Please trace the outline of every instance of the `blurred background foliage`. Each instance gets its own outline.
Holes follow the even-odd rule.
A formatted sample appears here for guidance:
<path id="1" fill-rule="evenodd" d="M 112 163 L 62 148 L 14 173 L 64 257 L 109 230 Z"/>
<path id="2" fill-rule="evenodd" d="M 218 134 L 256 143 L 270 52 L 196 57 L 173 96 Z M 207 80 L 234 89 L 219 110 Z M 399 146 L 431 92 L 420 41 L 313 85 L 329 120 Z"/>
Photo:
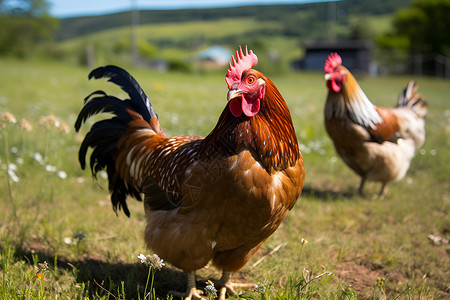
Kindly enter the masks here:
<path id="1" fill-rule="evenodd" d="M 55 33 L 58 28 L 59 20 L 48 14 L 49 4 L 46 0 L 20 0 L 16 1 L 0 0 L 0 56 L 10 55 L 24 58 L 34 51 L 37 44 L 43 43 L 53 39 Z"/>
<path id="2" fill-rule="evenodd" d="M 250 44 L 255 51 L 271 59 L 271 66 L 278 66 L 276 71 L 286 71 L 292 61 L 303 57 L 302 46 L 305 42 L 316 40 L 367 40 L 373 42 L 376 62 L 388 64 L 393 60 L 404 61 L 417 54 L 437 54 L 450 58 L 450 0 L 405 0 L 391 1 L 346 0 L 335 2 L 322 2 L 309 4 L 232 7 L 205 9 L 161 10 L 142 10 L 138 12 L 137 51 L 139 57 L 145 60 L 167 59 L 169 65 L 179 70 L 192 70 L 189 60 L 201 49 L 213 45 L 234 46 L 238 44 Z M 42 57 L 80 64 L 90 64 L 89 56 L 116 63 L 129 63 L 132 49 L 131 26 L 133 11 L 95 16 L 84 16 L 58 19 L 49 15 L 49 2 L 45 0 L 0 0 L 0 55 L 22 58 Z M 235 28 L 228 27 L 223 31 L 223 22 L 231 19 L 235 21 Z M 183 33 L 180 24 L 189 29 L 196 22 L 203 24 Z M 279 57 L 282 50 L 283 58 Z M 100 37 L 107 36 L 107 40 Z"/>

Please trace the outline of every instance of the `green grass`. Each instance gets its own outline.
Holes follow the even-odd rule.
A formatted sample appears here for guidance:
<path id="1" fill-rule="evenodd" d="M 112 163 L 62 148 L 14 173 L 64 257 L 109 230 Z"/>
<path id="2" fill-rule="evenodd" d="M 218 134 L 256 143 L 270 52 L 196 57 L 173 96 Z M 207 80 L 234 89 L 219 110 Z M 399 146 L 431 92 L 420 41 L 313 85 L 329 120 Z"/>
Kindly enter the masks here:
<path id="1" fill-rule="evenodd" d="M 279 88 L 290 108 L 306 165 L 306 185 L 300 200 L 277 232 L 272 236 L 244 269 L 236 276 L 237 280 L 255 282 L 261 284 L 261 292 L 243 292 L 245 297 L 252 299 L 334 298 L 345 299 L 380 299 L 385 295 L 390 299 L 444 299 L 449 297 L 449 245 L 444 243 L 434 244 L 428 239 L 428 234 L 450 239 L 449 199 L 450 165 L 448 151 L 450 144 L 450 107 L 448 103 L 450 85 L 442 79 L 416 78 L 429 104 L 426 143 L 416 156 L 405 179 L 389 185 L 389 193 L 384 200 L 358 197 L 355 192 L 359 179 L 337 157 L 323 127 L 323 105 L 327 94 L 321 73 L 297 74 L 270 77 Z M 142 299 L 149 270 L 136 259 L 140 253 L 149 254 L 143 243 L 144 215 L 142 203 L 130 201 L 131 219 L 121 213 L 116 217 L 109 203 L 106 180 L 100 177 L 98 183 L 92 180 L 89 172 L 80 170 L 77 155 L 83 132 L 77 135 L 72 127 L 84 97 L 95 89 L 105 89 L 123 96 L 123 92 L 102 80 L 88 81 L 86 68 L 47 62 L 29 62 L 2 60 L 0 64 L 0 113 L 12 112 L 18 123 L 2 124 L 0 139 L 0 209 L 0 299 L 110 299 L 109 291 L 118 298 Z M 129 69 L 150 96 L 165 131 L 169 135 L 187 134 L 206 135 L 213 127 L 226 102 L 226 85 L 222 74 L 196 74 L 163 73 L 134 68 Z M 373 103 L 389 106 L 393 104 L 410 77 L 365 77 L 358 81 Z M 165 298 L 169 289 L 185 289 L 185 276 L 179 271 L 169 266 L 156 273 L 154 285 L 158 297 Z M 220 274 L 210 265 L 200 271 L 197 282 L 202 289 L 206 280 Z M 46 261 L 50 266 L 42 281 L 36 276 L 35 267 Z M 67 134 L 61 126 L 41 119 L 50 114 L 69 126 L 70 130 Z M 34 128 L 28 132 L 17 124 L 25 118 Z M 371 182 L 367 187 L 367 194 L 374 195 L 380 186 Z M 281 244 L 280 249 L 255 266 L 255 262 Z M 308 243 L 300 244 L 303 237 Z"/>

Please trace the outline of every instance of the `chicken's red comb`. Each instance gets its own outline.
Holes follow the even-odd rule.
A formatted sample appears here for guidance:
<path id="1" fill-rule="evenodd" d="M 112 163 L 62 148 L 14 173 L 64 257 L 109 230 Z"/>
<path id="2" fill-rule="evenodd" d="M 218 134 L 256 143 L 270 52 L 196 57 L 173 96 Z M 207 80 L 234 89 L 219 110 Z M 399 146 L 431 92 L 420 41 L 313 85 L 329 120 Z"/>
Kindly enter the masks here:
<path id="1" fill-rule="evenodd" d="M 336 53 L 330 53 L 330 54 L 328 57 L 328 58 L 325 63 L 324 68 L 325 73 L 332 73 L 336 67 L 342 64 L 342 58 Z"/>
<path id="2" fill-rule="evenodd" d="M 253 52 L 252 50 L 248 51 L 247 46 L 245 46 L 245 54 L 243 53 L 241 45 L 236 53 L 236 59 L 232 55 L 232 62 L 234 63 L 229 62 L 229 68 L 225 79 L 227 83 L 229 90 L 235 84 L 240 82 L 242 74 L 244 71 L 251 68 L 257 64 L 258 60 L 257 56 Z"/>

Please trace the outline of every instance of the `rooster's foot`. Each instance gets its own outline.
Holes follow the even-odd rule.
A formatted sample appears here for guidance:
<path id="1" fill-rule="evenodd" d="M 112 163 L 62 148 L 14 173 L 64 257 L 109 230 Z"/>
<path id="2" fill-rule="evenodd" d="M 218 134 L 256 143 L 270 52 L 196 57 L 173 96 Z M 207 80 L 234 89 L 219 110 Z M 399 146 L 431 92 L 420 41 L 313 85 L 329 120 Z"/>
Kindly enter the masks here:
<path id="1" fill-rule="evenodd" d="M 187 291 L 183 293 L 184 292 L 173 291 L 169 291 L 168 294 L 181 298 L 185 300 L 196 300 L 205 299 L 207 298 L 200 296 L 204 293 L 202 291 L 197 289 L 196 286 L 195 275 L 195 271 L 188 273 L 187 284 Z"/>
<path id="2" fill-rule="evenodd" d="M 221 279 L 217 282 L 217 286 L 220 288 L 219 299 L 220 300 L 225 300 L 225 298 L 226 294 L 237 295 L 239 295 L 238 294 L 235 289 L 252 289 L 256 288 L 256 284 L 246 283 L 237 283 L 231 282 L 231 273 L 229 272 L 224 271 Z"/>
<path id="3" fill-rule="evenodd" d="M 189 289 L 186 292 L 170 291 L 169 290 L 168 294 L 173 296 L 178 297 L 181 299 L 188 300 L 196 300 L 207 299 L 204 297 L 202 297 L 203 292 L 200 290 L 196 289 L 196 287 L 194 287 Z"/>

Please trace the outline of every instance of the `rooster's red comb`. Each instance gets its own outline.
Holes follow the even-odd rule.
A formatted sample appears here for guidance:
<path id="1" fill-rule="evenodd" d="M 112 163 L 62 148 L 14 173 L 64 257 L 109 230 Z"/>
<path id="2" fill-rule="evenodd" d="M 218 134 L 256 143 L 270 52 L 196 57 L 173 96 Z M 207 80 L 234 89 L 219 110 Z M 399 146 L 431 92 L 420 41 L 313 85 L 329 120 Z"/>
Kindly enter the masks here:
<path id="1" fill-rule="evenodd" d="M 324 68 L 325 73 L 332 73 L 336 67 L 342 64 L 342 58 L 336 53 L 330 53 L 330 54 L 328 57 L 328 58 L 325 63 Z"/>
<path id="2" fill-rule="evenodd" d="M 232 62 L 234 63 L 229 62 L 229 68 L 225 79 L 227 83 L 229 90 L 235 84 L 240 82 L 242 74 L 244 71 L 251 68 L 257 64 L 258 60 L 257 56 L 253 52 L 252 50 L 248 51 L 247 46 L 245 46 L 245 52 L 244 54 L 240 45 L 239 49 L 236 53 L 236 59 L 232 55 Z"/>

